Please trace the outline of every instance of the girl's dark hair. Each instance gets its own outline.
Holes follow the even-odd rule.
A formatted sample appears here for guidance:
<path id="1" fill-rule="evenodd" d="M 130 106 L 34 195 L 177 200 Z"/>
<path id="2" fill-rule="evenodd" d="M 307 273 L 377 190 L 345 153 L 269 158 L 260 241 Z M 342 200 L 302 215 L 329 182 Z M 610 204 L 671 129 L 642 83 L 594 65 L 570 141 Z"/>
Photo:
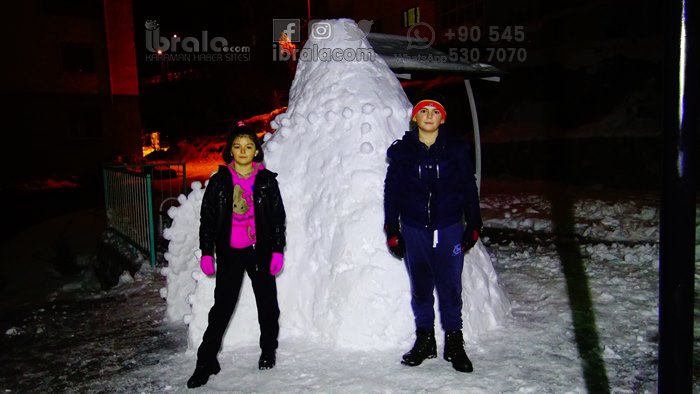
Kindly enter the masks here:
<path id="1" fill-rule="evenodd" d="M 264 158 L 264 154 L 262 149 L 260 140 L 254 130 L 247 126 L 238 126 L 234 125 L 229 133 L 226 145 L 222 154 L 224 162 L 228 164 L 233 161 L 233 157 L 231 150 L 234 140 L 239 137 L 246 136 L 254 142 L 256 150 L 258 151 L 253 160 L 255 162 L 262 162 Z"/>

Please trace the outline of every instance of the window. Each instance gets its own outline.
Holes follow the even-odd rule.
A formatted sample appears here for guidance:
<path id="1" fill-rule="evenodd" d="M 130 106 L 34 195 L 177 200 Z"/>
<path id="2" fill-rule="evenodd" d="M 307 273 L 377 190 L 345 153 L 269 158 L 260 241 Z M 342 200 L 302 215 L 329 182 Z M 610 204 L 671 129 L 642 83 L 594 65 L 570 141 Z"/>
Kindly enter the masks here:
<path id="1" fill-rule="evenodd" d="M 420 22 L 420 7 L 414 7 L 403 11 L 403 15 L 402 26 L 405 27 L 409 27 Z"/>
<path id="2" fill-rule="evenodd" d="M 64 71 L 71 73 L 95 73 L 95 69 L 94 50 L 92 44 L 72 43 L 65 43 L 63 46 L 63 59 Z"/>

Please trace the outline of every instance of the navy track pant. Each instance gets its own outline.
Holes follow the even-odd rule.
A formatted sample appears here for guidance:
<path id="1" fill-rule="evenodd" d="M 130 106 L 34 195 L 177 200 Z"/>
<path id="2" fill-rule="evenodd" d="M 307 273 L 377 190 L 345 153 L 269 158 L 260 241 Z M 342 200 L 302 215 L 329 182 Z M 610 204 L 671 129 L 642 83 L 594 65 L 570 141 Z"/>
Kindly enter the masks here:
<path id="1" fill-rule="evenodd" d="M 462 330 L 462 300 L 461 296 L 462 288 L 463 255 L 460 246 L 464 228 L 463 223 L 457 223 L 438 230 L 436 244 L 433 231 L 412 227 L 402 224 L 401 230 L 406 246 L 405 264 L 408 272 L 411 286 L 411 304 L 414 315 L 416 328 L 429 330 L 434 328 L 435 315 L 434 310 L 434 290 L 437 290 L 439 310 L 442 328 L 446 330 Z"/>

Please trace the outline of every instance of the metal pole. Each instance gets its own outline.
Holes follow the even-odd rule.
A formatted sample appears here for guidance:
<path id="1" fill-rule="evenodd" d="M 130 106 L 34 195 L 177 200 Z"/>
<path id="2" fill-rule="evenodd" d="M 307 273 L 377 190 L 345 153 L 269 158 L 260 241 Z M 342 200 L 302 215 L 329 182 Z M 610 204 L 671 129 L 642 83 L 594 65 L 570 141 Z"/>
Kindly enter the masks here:
<path id="1" fill-rule="evenodd" d="M 700 68 L 697 55 L 700 50 L 696 42 L 700 34 L 697 30 L 697 3 L 685 0 L 664 1 L 664 65 L 663 72 L 664 84 L 662 180 L 660 222 L 659 281 L 659 342 L 658 393 L 689 393 L 693 391 L 692 374 L 693 353 L 695 230 L 696 180 L 696 155 L 699 105 L 697 72 Z"/>
<path id="2" fill-rule="evenodd" d="M 475 170 L 477 189 L 480 194 L 481 174 L 481 155 L 480 132 L 477 111 L 473 91 L 469 79 L 465 79 L 465 84 L 468 96 L 474 132 L 475 165 Z"/>
<path id="3" fill-rule="evenodd" d="M 109 182 L 110 184 L 111 179 L 108 174 L 107 168 L 103 167 L 102 171 L 103 187 L 104 192 L 105 212 L 105 216 L 107 225 L 109 226 L 109 219 L 108 215 L 110 207 L 109 199 L 110 197 Z"/>

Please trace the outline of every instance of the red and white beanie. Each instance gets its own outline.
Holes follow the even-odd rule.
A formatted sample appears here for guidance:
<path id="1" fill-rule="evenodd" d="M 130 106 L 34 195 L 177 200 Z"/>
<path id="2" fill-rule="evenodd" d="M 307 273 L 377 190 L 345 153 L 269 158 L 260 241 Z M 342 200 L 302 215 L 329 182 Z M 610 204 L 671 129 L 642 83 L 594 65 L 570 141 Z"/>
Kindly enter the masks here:
<path id="1" fill-rule="evenodd" d="M 441 113 L 442 117 L 442 121 L 444 122 L 446 118 L 446 111 L 443 105 L 439 102 L 435 100 L 428 99 L 422 100 L 417 103 L 413 108 L 411 118 L 415 123 L 416 118 L 416 114 L 423 108 L 428 106 L 432 106 L 436 108 Z"/>

